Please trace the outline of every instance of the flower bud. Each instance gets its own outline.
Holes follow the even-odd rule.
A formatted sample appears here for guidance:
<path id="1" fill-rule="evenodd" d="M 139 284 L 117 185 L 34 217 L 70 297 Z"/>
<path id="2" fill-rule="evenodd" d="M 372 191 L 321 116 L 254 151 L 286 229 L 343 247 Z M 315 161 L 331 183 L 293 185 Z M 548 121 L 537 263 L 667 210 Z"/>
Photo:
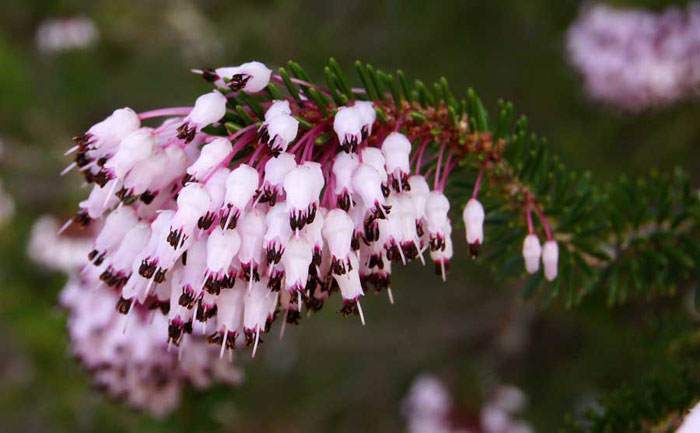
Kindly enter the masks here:
<path id="1" fill-rule="evenodd" d="M 535 274 L 539 269 L 542 252 L 542 248 L 538 237 L 534 234 L 530 234 L 525 237 L 523 244 L 522 251 L 526 269 L 529 274 Z"/>
<path id="2" fill-rule="evenodd" d="M 549 281 L 553 281 L 557 277 L 558 269 L 558 257 L 559 253 L 558 244 L 553 240 L 549 240 L 544 243 L 542 251 L 542 261 L 544 266 L 544 270 L 545 278 Z"/>

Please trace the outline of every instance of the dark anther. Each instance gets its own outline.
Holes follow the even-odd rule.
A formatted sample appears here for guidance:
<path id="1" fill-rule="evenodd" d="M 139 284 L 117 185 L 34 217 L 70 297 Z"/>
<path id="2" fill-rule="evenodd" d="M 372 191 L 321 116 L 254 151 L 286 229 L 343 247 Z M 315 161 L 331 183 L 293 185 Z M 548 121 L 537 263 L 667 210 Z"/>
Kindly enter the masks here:
<path id="1" fill-rule="evenodd" d="M 116 307 L 117 311 L 122 314 L 126 314 L 128 313 L 130 309 L 132 304 L 132 300 L 130 299 L 128 300 L 121 297 L 120 298 L 117 302 Z"/>

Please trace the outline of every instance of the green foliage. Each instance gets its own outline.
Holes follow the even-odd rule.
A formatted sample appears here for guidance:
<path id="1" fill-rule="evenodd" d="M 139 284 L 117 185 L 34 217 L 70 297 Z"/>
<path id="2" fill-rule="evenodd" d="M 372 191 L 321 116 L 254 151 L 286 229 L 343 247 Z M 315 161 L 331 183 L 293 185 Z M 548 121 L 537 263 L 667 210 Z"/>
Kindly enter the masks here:
<path id="1" fill-rule="evenodd" d="M 470 132 L 490 133 L 495 141 L 502 139 L 506 142 L 502 162 L 493 166 L 481 197 L 487 211 L 486 237 L 484 258 L 501 278 L 525 278 L 521 254 L 521 243 L 527 232 L 523 210 L 526 191 L 534 196 L 551 224 L 560 248 L 559 275 L 553 282 L 546 282 L 540 273 L 527 277 L 521 294 L 526 298 L 538 296 L 547 303 L 559 298 L 566 306 L 576 305 L 588 294 L 605 291 L 609 304 L 620 304 L 633 297 L 650 299 L 655 296 L 676 294 L 680 285 L 695 278 L 700 264 L 700 247 L 696 246 L 700 235 L 700 200 L 687 175 L 680 168 L 671 173 L 652 172 L 645 177 L 631 178 L 624 175 L 612 182 L 596 182 L 590 173 L 571 170 L 550 149 L 547 140 L 531 132 L 526 117 L 515 118 L 513 103 L 501 101 L 496 104 L 495 115 L 490 116 L 476 91 L 469 88 L 459 100 L 452 92 L 444 76 L 430 86 L 419 80 L 410 83 L 401 70 L 391 75 L 359 61 L 354 64 L 361 89 L 353 91 L 346 76 L 337 62 L 332 58 L 324 70 L 326 91 L 309 82 L 309 75 L 295 62 L 287 63 L 294 77 L 306 84 L 295 84 L 284 67 L 278 71 L 290 95 L 298 99 L 300 91 L 327 115 L 331 104 L 342 105 L 354 98 L 365 98 L 383 103 L 390 101 L 398 108 L 405 104 L 411 107 L 410 119 L 418 124 L 428 121 L 425 110 L 445 108 L 449 114 L 450 124 L 433 125 L 439 129 L 456 129 L 459 119 L 466 118 Z M 469 195 L 484 159 L 484 154 L 467 154 L 453 174 L 448 190 L 458 212 Z M 386 114 L 378 107 L 379 121 L 386 121 Z M 240 113 L 243 124 L 251 122 Z"/>

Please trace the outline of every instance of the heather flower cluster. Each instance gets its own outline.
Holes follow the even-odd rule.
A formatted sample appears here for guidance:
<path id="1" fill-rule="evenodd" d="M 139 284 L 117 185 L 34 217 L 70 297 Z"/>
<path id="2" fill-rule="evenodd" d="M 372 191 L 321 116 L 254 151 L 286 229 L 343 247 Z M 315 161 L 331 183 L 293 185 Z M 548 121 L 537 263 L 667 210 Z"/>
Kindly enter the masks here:
<path id="1" fill-rule="evenodd" d="M 583 9 L 581 14 L 568 32 L 567 43 L 570 61 L 583 75 L 586 88 L 591 97 L 625 110 L 636 111 L 655 106 L 664 105 L 695 95 L 700 84 L 700 4 L 693 2 L 684 10 L 674 7 L 658 14 L 640 9 L 626 9 L 597 4 Z"/>
<path id="2" fill-rule="evenodd" d="M 149 310 L 164 323 L 162 338 L 168 347 L 181 346 L 189 336 L 201 335 L 220 347 L 220 353 L 251 345 L 253 354 L 275 320 L 297 324 L 305 311 L 319 311 L 333 293 L 339 293 L 344 315 L 358 315 L 363 324 L 362 298 L 370 291 L 386 291 L 392 303 L 391 274 L 393 265 L 431 260 L 444 280 L 453 254 L 450 202 L 444 192 L 449 177 L 462 155 L 448 136 L 434 148 L 431 131 L 402 120 L 403 114 L 394 112 L 394 124 L 379 121 L 378 113 L 391 110 L 377 101 L 355 100 L 326 113 L 312 101 L 293 97 L 263 100 L 260 114 L 253 109 L 243 110 L 252 122 L 242 126 L 228 122 L 232 100 L 258 94 L 280 78 L 258 61 L 235 66 L 195 71 L 216 88 L 197 98 L 192 107 L 165 108 L 139 114 L 128 108 L 119 109 L 75 139 L 75 160 L 65 171 L 77 168 L 93 188 L 71 222 L 82 225 L 101 224 L 80 276 L 82 284 L 112 291 L 117 312 L 132 319 L 128 329 L 142 327 Z M 522 251 L 530 273 L 537 272 L 542 262 L 547 280 L 556 278 L 558 249 L 550 228 L 536 200 L 530 196 L 525 207 L 530 229 Z M 484 241 L 485 210 L 478 198 L 484 172 L 483 166 L 463 213 L 467 244 L 475 257 Z M 541 220 L 547 239 L 541 248 L 532 220 L 532 212 Z M 167 118 L 155 127 L 142 122 L 159 117 Z"/>
<path id="3" fill-rule="evenodd" d="M 51 216 L 42 216 L 33 224 L 28 247 L 28 255 L 35 262 L 49 269 L 65 272 L 70 278 L 60 294 L 60 303 L 68 312 L 68 331 L 73 355 L 91 372 L 94 386 L 112 398 L 158 417 L 166 415 L 176 409 L 187 385 L 203 390 L 215 383 L 237 385 L 244 379 L 241 370 L 233 364 L 233 353 L 226 359 L 221 359 L 219 349 L 208 344 L 205 336 L 195 331 L 180 346 L 185 350 L 169 351 L 163 335 L 167 334 L 168 320 L 162 315 L 141 306 L 130 316 L 120 315 L 114 307 L 118 300 L 118 293 L 86 275 L 78 275 L 77 270 L 84 266 L 85 258 L 92 249 L 93 240 L 90 231 L 85 232 L 73 230 L 57 236 L 58 224 Z"/>

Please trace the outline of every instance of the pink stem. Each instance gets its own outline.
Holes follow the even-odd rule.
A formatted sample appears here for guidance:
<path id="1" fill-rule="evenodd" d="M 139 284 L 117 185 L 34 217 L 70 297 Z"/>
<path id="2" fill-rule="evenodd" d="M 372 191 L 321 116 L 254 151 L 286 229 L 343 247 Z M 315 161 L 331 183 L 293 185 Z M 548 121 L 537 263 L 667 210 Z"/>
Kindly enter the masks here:
<path id="1" fill-rule="evenodd" d="M 428 144 L 429 144 L 430 140 L 429 138 L 425 138 L 422 142 L 420 146 L 419 150 L 417 153 L 417 155 L 415 167 L 415 173 L 419 175 L 422 168 L 422 163 L 424 154 Z"/>
<path id="2" fill-rule="evenodd" d="M 247 163 L 252 167 L 255 163 L 257 159 L 262 152 L 264 150 L 268 147 L 264 144 L 259 143 L 257 147 L 253 153 L 252 154 Z"/>
<path id="3" fill-rule="evenodd" d="M 551 227 L 547 219 L 539 205 L 536 203 L 532 203 L 532 206 L 540 221 L 544 229 L 546 238 L 548 241 L 553 239 L 553 235 L 552 232 Z"/>
<path id="4" fill-rule="evenodd" d="M 171 107 L 169 108 L 164 108 L 143 112 L 138 114 L 139 120 L 145 120 L 158 117 L 181 116 L 186 116 L 192 111 L 193 107 Z"/>
<path id="5" fill-rule="evenodd" d="M 439 177 L 441 170 L 442 161 L 446 144 L 447 143 L 443 143 L 440 148 L 439 154 L 435 171 L 434 180 L 434 185 L 433 189 L 437 190 L 438 189 Z"/>
<path id="6" fill-rule="evenodd" d="M 525 211 L 528 230 L 528 234 L 533 234 L 534 232 L 534 226 L 532 216 L 532 208 L 531 203 L 528 202 L 526 206 L 526 210 Z"/>
<path id="7" fill-rule="evenodd" d="M 447 179 L 450 173 L 456 164 L 457 163 L 453 161 L 453 154 L 451 151 L 448 156 L 448 158 L 445 164 L 445 167 L 440 185 L 440 190 L 444 192 L 445 186 L 446 188 Z"/>
<path id="8" fill-rule="evenodd" d="M 480 190 L 484 172 L 486 168 L 482 165 L 474 186 L 471 198 L 473 199 L 477 199 Z"/>
<path id="9" fill-rule="evenodd" d="M 315 140 L 319 134 L 320 135 L 319 131 L 321 131 L 326 127 L 325 123 L 320 123 L 315 126 L 305 133 L 295 144 L 288 152 L 295 154 L 311 136 Z"/>

